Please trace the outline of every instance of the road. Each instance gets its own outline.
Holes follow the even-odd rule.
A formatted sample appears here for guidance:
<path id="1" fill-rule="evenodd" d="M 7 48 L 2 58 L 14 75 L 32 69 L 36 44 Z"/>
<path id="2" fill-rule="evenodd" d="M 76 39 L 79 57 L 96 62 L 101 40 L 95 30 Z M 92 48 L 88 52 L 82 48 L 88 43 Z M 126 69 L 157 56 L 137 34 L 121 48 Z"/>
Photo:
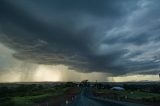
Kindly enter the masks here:
<path id="1" fill-rule="evenodd" d="M 68 105 L 71 106 L 143 106 L 145 105 L 135 104 L 136 103 L 123 102 L 111 100 L 105 100 L 94 97 L 90 91 L 85 88 L 83 88 L 80 94 L 80 95 L 77 96 L 75 100 L 73 100 L 71 104 Z"/>

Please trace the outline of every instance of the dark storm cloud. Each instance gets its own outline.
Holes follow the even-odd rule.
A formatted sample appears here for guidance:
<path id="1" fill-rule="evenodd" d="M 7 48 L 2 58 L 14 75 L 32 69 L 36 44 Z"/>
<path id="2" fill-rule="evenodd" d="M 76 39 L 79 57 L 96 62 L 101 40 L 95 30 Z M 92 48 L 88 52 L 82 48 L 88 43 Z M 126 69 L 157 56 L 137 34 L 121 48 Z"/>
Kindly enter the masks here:
<path id="1" fill-rule="evenodd" d="M 110 73 L 114 75 L 119 75 L 131 73 L 148 73 L 156 71 L 159 67 L 159 58 L 154 58 L 160 56 L 159 51 L 159 44 L 157 39 L 160 37 L 158 34 L 160 31 L 158 26 L 160 22 L 159 15 L 156 10 L 159 8 L 159 1 L 150 1 L 136 0 L 132 1 L 126 0 L 121 1 L 119 0 L 46 0 L 48 1 L 40 0 L 0 0 L 0 42 L 17 51 L 13 56 L 20 60 L 41 64 L 62 64 L 67 66 L 71 69 L 83 72 L 92 72 L 96 71 Z"/>
<path id="2" fill-rule="evenodd" d="M 112 44 L 111 45 L 117 42 L 121 42 L 125 43 L 123 42 L 128 43 L 132 43 L 136 45 L 142 45 L 148 42 L 149 42 L 149 41 L 151 37 L 149 34 L 141 33 L 143 34 L 139 34 L 137 35 L 135 34 L 131 36 L 127 37 L 123 37 L 123 34 L 121 37 L 117 36 L 115 37 L 111 37 L 107 39 L 105 39 L 104 43 L 108 44 Z"/>

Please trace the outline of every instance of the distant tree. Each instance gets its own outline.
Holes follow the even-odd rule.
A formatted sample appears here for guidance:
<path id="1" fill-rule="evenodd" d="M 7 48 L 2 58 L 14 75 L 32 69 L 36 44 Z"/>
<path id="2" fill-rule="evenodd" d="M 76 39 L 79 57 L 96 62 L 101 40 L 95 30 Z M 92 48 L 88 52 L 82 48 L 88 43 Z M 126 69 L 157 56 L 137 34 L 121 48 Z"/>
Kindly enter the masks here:
<path id="1" fill-rule="evenodd" d="M 67 87 L 73 87 L 77 85 L 76 83 L 70 82 L 66 82 L 65 85 Z"/>

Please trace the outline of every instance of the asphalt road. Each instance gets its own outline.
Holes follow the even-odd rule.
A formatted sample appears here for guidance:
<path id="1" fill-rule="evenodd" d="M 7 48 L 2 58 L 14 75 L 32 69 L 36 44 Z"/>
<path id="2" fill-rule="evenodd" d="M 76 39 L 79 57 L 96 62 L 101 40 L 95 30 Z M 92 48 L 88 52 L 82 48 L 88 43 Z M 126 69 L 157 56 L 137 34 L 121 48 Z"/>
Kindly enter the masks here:
<path id="1" fill-rule="evenodd" d="M 90 91 L 88 89 L 84 88 L 83 88 L 80 94 L 81 95 L 79 95 L 71 102 L 72 103 L 68 105 L 71 106 L 143 106 L 145 105 L 136 104 L 127 102 L 123 102 L 111 100 L 105 100 L 94 97 Z"/>

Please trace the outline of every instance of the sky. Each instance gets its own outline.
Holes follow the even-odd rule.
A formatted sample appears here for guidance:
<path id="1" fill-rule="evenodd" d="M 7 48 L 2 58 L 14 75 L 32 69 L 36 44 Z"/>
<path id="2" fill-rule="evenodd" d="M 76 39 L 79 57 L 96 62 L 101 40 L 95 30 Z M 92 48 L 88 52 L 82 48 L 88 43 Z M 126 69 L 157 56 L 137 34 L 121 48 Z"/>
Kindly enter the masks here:
<path id="1" fill-rule="evenodd" d="M 0 0 L 0 82 L 11 82 L 34 81 L 80 81 L 86 79 L 93 81 L 113 81 L 117 82 L 130 81 L 140 81 L 145 80 L 154 81 L 159 80 L 158 75 L 160 72 L 160 14 L 159 10 L 160 8 L 160 0 Z"/>

